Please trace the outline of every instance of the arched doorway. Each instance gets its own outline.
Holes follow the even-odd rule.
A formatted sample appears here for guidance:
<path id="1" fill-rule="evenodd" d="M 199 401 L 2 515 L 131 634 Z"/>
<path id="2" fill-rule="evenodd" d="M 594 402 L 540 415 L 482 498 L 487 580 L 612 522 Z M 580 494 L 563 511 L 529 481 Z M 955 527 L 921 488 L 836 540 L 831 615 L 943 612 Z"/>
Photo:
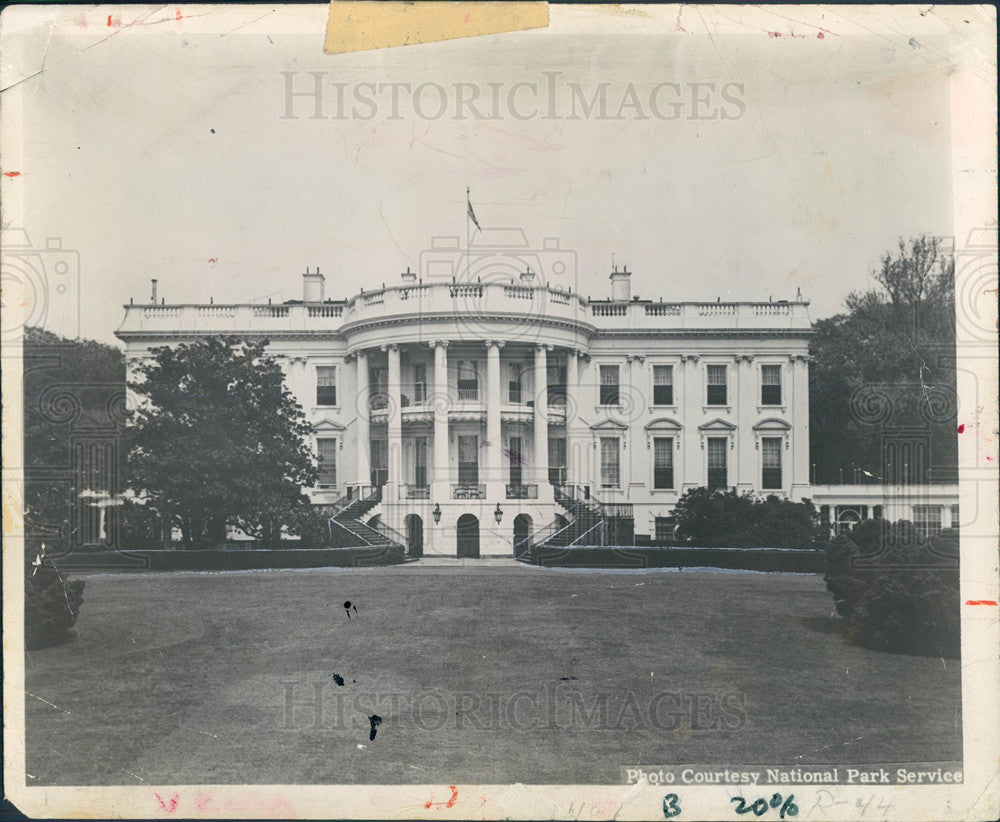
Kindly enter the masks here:
<path id="1" fill-rule="evenodd" d="M 479 558 L 479 521 L 473 514 L 464 514 L 459 517 L 457 524 L 457 557 Z"/>
<path id="2" fill-rule="evenodd" d="M 531 517 L 526 514 L 519 514 L 514 518 L 513 525 L 513 542 L 515 553 L 519 553 L 529 547 L 527 541 L 533 530 L 533 522 Z"/>
<path id="3" fill-rule="evenodd" d="M 421 517 L 415 514 L 410 514 L 405 517 L 404 522 L 407 545 L 407 555 L 414 558 L 418 558 L 422 557 L 423 551 L 423 525 Z"/>
<path id="4" fill-rule="evenodd" d="M 846 507 L 838 506 L 836 511 L 837 515 L 837 519 L 835 529 L 837 535 L 849 533 L 855 525 L 861 522 L 861 516 L 858 510 L 853 507 Z"/>

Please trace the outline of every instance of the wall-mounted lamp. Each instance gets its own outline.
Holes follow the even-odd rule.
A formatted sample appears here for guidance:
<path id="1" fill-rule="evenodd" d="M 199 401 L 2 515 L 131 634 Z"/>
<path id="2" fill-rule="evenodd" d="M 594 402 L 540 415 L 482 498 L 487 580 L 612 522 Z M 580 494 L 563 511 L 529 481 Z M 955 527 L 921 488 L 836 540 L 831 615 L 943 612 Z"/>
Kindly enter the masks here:
<path id="1" fill-rule="evenodd" d="M 442 513 L 439 503 L 436 503 L 432 511 L 432 516 L 435 524 L 439 523 L 441 519 Z"/>
<path id="2" fill-rule="evenodd" d="M 494 516 L 497 524 L 499 524 L 503 517 L 503 511 L 501 507 L 499 501 L 494 512 Z"/>

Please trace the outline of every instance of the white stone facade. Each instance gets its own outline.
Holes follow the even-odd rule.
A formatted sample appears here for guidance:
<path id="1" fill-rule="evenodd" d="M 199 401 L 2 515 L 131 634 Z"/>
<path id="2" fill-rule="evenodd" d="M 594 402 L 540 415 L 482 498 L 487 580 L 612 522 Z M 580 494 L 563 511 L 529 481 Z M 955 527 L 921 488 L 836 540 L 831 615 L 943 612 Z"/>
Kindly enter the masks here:
<path id="1" fill-rule="evenodd" d="M 471 514 L 477 519 L 482 554 L 510 554 L 515 541 L 551 523 L 562 510 L 553 499 L 553 485 L 567 486 L 630 510 L 638 542 L 662 537 L 677 498 L 687 489 L 707 485 L 800 499 L 810 494 L 808 382 L 810 322 L 807 302 L 685 303 L 631 299 L 627 270 L 611 274 L 613 298 L 598 301 L 540 283 L 530 274 L 500 282 L 423 281 L 407 271 L 400 285 L 329 300 L 319 271 L 304 274 L 304 300 L 277 305 L 130 304 L 119 331 L 131 370 L 153 347 L 220 333 L 267 338 L 314 430 L 314 447 L 322 459 L 322 481 L 308 492 L 315 503 L 333 503 L 352 487 L 382 485 L 382 503 L 372 511 L 391 527 L 421 541 L 424 554 L 455 555 L 458 517 Z"/>

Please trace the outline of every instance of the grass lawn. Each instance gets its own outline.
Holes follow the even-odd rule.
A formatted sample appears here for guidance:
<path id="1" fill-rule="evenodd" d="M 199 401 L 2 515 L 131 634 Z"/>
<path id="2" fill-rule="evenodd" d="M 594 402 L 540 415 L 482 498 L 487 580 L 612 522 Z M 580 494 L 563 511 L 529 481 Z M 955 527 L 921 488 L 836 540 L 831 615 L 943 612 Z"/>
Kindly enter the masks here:
<path id="1" fill-rule="evenodd" d="M 27 768 L 29 785 L 265 783 L 621 783 L 620 766 L 683 764 L 855 765 L 863 763 L 961 760 L 960 667 L 957 661 L 878 653 L 848 643 L 820 576 L 658 570 L 623 573 L 512 567 L 432 567 L 420 563 L 389 568 L 89 577 L 75 641 L 27 656 L 27 709 Z M 382 717 L 370 740 L 372 714 Z"/>

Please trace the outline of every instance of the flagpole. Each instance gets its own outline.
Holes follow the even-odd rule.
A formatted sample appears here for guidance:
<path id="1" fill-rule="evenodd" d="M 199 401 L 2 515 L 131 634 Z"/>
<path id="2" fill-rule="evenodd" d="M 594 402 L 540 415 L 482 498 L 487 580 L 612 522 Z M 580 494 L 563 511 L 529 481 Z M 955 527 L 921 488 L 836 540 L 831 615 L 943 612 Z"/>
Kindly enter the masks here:
<path id="1" fill-rule="evenodd" d="M 466 281 L 468 282 L 469 278 L 470 260 L 471 229 L 470 224 L 469 210 L 467 207 L 467 244 L 466 248 L 467 256 L 467 276 Z M 469 187 L 467 185 L 467 204 L 471 203 Z"/>

